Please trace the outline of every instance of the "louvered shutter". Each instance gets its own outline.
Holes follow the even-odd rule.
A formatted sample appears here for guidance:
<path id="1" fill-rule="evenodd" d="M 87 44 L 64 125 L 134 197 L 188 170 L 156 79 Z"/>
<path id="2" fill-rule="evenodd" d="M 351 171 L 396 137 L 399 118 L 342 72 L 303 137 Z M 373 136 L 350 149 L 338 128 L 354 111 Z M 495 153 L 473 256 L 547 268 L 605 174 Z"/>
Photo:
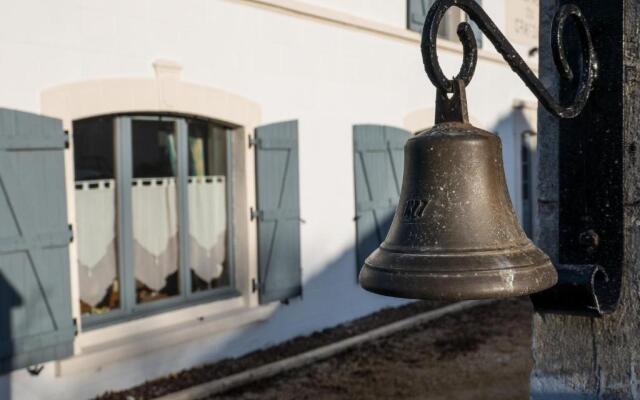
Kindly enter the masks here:
<path id="1" fill-rule="evenodd" d="M 368 255 L 379 246 L 386 236 L 398 202 L 401 188 L 404 158 L 404 145 L 411 134 L 404 130 L 387 126 L 369 125 L 356 125 L 353 130 L 356 216 L 356 241 L 357 267 L 359 271 Z"/>
<path id="2" fill-rule="evenodd" d="M 71 236 L 67 221 L 63 154 L 66 143 L 66 138 L 59 120 L 17 111 L 0 109 L 0 372 L 5 373 L 12 370 L 55 359 L 63 358 L 72 354 L 72 345 L 75 331 L 71 311 L 68 246 Z"/>
<path id="3" fill-rule="evenodd" d="M 298 154 L 298 124 L 296 120 L 262 126 L 255 130 L 255 143 L 257 192 L 259 295 L 260 304 L 300 296 L 302 292 L 301 281 L 299 189 Z"/>

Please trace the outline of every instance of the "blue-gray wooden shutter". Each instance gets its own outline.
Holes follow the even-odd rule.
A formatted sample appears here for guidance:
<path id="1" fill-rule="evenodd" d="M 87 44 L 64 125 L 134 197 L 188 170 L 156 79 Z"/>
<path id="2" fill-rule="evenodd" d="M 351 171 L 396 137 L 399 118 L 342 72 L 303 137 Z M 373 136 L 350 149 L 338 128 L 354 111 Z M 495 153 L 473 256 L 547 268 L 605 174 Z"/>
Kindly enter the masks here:
<path id="1" fill-rule="evenodd" d="M 407 29 L 422 33 L 423 27 L 426 17 L 428 11 L 435 2 L 435 0 L 408 0 L 407 9 Z"/>
<path id="2" fill-rule="evenodd" d="M 435 2 L 437 0 L 408 0 L 407 9 L 407 25 L 408 29 L 421 33 L 423 29 L 424 24 L 428 11 Z M 477 25 L 466 16 L 466 21 L 469 22 L 476 37 L 478 48 L 481 48 L 483 44 L 482 38 L 482 34 Z M 476 0 L 481 5 L 482 7 L 482 0 Z M 443 20 L 442 24 L 446 23 Z"/>
<path id="3" fill-rule="evenodd" d="M 66 144 L 66 136 L 59 120 L 33 114 L 4 109 L 0 109 L 0 373 L 51 360 L 63 358 L 71 355 L 75 329 L 71 314 L 70 279 L 68 248 L 71 237 L 67 219 L 65 188 L 64 151 Z"/>
<path id="4" fill-rule="evenodd" d="M 298 124 L 296 120 L 267 125 L 257 128 L 255 133 L 257 197 L 258 241 L 258 285 L 260 302 L 265 303 L 300 296 L 302 292 L 301 276 L 299 185 L 298 136 Z"/>
<path id="5" fill-rule="evenodd" d="M 404 145 L 411 134 L 407 131 L 392 127 L 376 125 L 355 125 L 353 131 L 354 153 L 355 192 L 356 214 L 356 251 L 358 272 L 362 266 L 366 257 L 377 248 L 386 236 L 394 214 L 399 198 L 401 187 L 404 162 Z"/>
<path id="6" fill-rule="evenodd" d="M 476 23 L 471 20 L 467 15 L 465 20 L 469 23 L 476 39 L 478 49 L 483 47 L 483 37 L 482 32 L 479 28 Z M 476 0 L 476 1 L 482 8 L 482 0 Z"/>

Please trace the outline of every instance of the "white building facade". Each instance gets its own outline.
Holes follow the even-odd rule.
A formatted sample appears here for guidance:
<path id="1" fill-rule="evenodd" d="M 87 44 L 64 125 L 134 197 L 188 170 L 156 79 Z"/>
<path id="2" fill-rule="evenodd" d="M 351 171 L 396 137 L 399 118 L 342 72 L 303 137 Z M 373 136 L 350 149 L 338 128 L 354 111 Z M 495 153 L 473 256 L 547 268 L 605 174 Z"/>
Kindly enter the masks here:
<path id="1" fill-rule="evenodd" d="M 40 315 L 9 271 L 0 269 L 18 293 L 5 321 L 12 328 L 0 330 L 6 374 L 0 377 L 0 397 L 24 400 L 89 398 L 108 390 L 122 389 L 187 368 L 246 353 L 371 313 L 381 308 L 399 305 L 404 301 L 367 293 L 357 285 L 358 261 L 380 237 L 394 204 L 377 209 L 379 201 L 393 201 L 393 192 L 369 199 L 363 193 L 393 186 L 402 151 L 388 146 L 393 140 L 433 125 L 435 90 L 424 73 L 419 47 L 420 34 L 412 30 L 430 1 L 394 0 L 282 0 L 44 1 L 3 2 L 0 22 L 0 107 L 54 118 L 68 134 L 68 147 L 60 150 L 65 162 L 58 172 L 64 180 L 64 211 L 73 236 L 68 255 L 68 302 L 62 301 L 61 315 L 76 323 L 67 349 L 53 356 L 20 359 L 19 338 Z M 471 122 L 502 137 L 505 169 L 514 206 L 529 232 L 534 229 L 536 101 L 487 40 L 483 37 L 476 74 L 467 91 Z M 528 52 L 537 45 L 537 1 L 484 0 L 483 7 L 533 68 L 538 60 Z M 443 28 L 438 50 L 445 74 L 454 76 L 461 62 L 461 47 L 451 36 L 452 30 Z M 390 152 L 375 156 L 358 150 L 363 138 L 381 139 Z M 452 12 L 446 21 L 453 26 L 465 16 Z M 31 359 L 42 368 L 28 368 Z"/>

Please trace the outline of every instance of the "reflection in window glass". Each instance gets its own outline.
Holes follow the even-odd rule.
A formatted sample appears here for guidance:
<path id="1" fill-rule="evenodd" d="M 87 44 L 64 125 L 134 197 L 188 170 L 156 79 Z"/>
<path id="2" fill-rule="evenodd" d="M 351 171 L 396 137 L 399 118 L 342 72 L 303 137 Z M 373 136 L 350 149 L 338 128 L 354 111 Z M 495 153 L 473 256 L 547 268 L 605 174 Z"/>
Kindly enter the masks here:
<path id="1" fill-rule="evenodd" d="M 176 173 L 177 174 L 176 127 L 175 121 L 163 121 L 159 116 L 154 119 L 133 119 L 131 132 L 133 177 L 131 190 L 133 239 L 133 255 L 136 290 L 136 302 L 142 303 L 165 298 L 179 294 L 179 263 Z"/>
<path id="2" fill-rule="evenodd" d="M 191 291 L 196 292 L 229 285 L 230 275 L 227 253 L 227 192 L 228 188 L 227 175 L 227 130 L 205 121 L 190 120 L 188 126 L 188 156 L 189 166 L 188 189 L 189 239 L 189 257 L 191 277 Z"/>
<path id="3" fill-rule="evenodd" d="M 74 122 L 74 154 L 75 176 L 76 228 L 78 252 L 78 266 L 80 290 L 80 305 L 82 314 L 101 314 L 120 307 L 120 288 L 117 259 L 116 210 L 116 193 L 114 169 L 114 126 L 112 116 L 78 121 Z"/>

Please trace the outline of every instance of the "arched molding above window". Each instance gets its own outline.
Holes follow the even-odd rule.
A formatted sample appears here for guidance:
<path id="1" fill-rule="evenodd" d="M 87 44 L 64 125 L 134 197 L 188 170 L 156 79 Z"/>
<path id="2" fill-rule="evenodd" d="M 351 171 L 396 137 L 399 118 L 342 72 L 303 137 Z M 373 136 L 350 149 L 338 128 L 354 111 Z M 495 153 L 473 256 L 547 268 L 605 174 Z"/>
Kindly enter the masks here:
<path id="1" fill-rule="evenodd" d="M 41 108 L 43 114 L 62 119 L 66 129 L 70 128 L 73 120 L 100 115 L 137 112 L 165 112 L 199 116 L 243 127 L 246 131 L 251 131 L 260 123 L 261 111 L 259 105 L 243 97 L 221 90 L 202 85 L 179 81 L 180 68 L 177 64 L 164 61 L 155 62 L 156 79 L 132 78 L 93 80 L 65 84 L 45 90 L 41 96 Z"/>
<path id="2" fill-rule="evenodd" d="M 414 110 L 408 113 L 405 117 L 403 122 L 404 128 L 414 133 L 417 133 L 434 125 L 435 115 L 435 107 L 428 107 Z M 474 116 L 470 115 L 469 117 L 471 124 L 482 129 L 486 128 Z"/>

